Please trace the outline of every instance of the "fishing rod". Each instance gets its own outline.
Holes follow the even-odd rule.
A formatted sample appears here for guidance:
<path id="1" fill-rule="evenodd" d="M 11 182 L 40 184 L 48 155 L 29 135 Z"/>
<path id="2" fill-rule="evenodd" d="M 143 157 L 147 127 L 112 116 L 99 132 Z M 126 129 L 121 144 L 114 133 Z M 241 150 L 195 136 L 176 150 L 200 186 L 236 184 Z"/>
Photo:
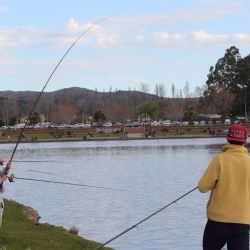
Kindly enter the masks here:
<path id="1" fill-rule="evenodd" d="M 46 160 L 14 160 L 11 162 L 24 163 L 61 163 L 59 164 L 64 163 L 72 163 L 70 162 L 62 161 Z"/>
<path id="2" fill-rule="evenodd" d="M 122 232 L 113 237 L 98 247 L 93 250 L 99 250 L 101 249 L 109 243 L 120 237 L 134 228 L 146 221 L 157 214 L 164 210 L 184 197 L 196 190 L 199 187 L 196 187 L 192 189 L 179 197 L 173 201 L 164 206 L 153 213 L 149 215 L 143 219 L 132 226 L 126 229 Z"/>
<path id="3" fill-rule="evenodd" d="M 25 123 L 25 124 L 21 130 L 17 141 L 8 163 L 4 169 L 3 174 L 3 175 L 7 175 L 11 167 L 11 165 L 10 163 L 12 162 L 18 146 L 21 141 L 22 138 L 25 130 L 29 122 L 30 118 L 34 111 L 44 91 L 52 77 L 64 59 L 77 42 L 91 29 L 97 24 L 107 19 L 118 15 L 111 15 L 113 16 L 108 16 L 100 19 L 96 21 L 82 32 L 72 44 L 64 54 L 60 60 L 58 62 L 52 71 L 44 85 L 42 89 L 35 100 L 33 105 L 28 115 L 28 117 Z M 3 185 L 3 181 L 0 185 L 0 187 L 1 189 Z"/>
<path id="4" fill-rule="evenodd" d="M 8 178 L 9 182 L 14 182 L 14 179 L 24 180 L 31 181 L 41 182 L 48 183 L 58 184 L 74 186 L 84 187 L 100 189 L 103 189 L 117 191 L 124 191 L 126 190 L 120 189 L 112 188 L 100 186 L 90 185 L 74 183 L 67 182 L 55 181 L 41 179 L 27 178 L 22 177 L 18 177 L 13 174 L 11 174 Z"/>

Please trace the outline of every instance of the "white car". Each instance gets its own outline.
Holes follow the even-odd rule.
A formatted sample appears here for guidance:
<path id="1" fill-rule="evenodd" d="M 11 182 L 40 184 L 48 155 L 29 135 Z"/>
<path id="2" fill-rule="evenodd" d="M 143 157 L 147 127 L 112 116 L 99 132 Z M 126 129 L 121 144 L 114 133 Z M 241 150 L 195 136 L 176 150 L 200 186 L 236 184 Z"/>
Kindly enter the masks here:
<path id="1" fill-rule="evenodd" d="M 112 122 L 107 122 L 102 125 L 105 127 L 112 127 Z"/>
<path id="2" fill-rule="evenodd" d="M 152 121 L 154 122 L 151 122 L 151 126 L 160 126 L 160 122 L 156 121 Z"/>
<path id="3" fill-rule="evenodd" d="M 171 121 L 169 120 L 165 120 L 162 122 L 163 126 L 170 126 L 171 125 Z"/>

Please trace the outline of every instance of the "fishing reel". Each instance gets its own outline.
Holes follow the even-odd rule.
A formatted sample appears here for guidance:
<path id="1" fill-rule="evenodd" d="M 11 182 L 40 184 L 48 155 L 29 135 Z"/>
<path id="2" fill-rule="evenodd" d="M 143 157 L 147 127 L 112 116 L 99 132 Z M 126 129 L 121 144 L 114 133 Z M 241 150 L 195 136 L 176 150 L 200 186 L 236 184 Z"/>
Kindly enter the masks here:
<path id="1" fill-rule="evenodd" d="M 8 176 L 9 183 L 10 182 L 14 182 L 14 181 L 15 176 L 13 172 L 10 176 Z"/>

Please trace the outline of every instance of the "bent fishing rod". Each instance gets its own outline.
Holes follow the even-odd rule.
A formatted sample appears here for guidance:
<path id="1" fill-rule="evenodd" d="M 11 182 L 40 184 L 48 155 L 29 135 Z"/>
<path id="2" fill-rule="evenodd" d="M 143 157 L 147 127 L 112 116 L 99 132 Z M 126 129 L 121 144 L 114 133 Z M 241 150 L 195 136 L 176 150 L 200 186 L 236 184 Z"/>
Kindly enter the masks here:
<path id="1" fill-rule="evenodd" d="M 166 209 L 170 206 L 183 198 L 197 189 L 199 187 L 196 187 L 192 189 L 179 197 L 173 201 L 167 204 L 153 213 L 149 215 L 140 221 L 128 228 L 123 231 L 115 236 L 108 240 L 104 243 L 98 247 L 93 250 L 99 250 L 101 249 L 108 244 L 118 238 L 125 234 L 134 228 L 135 228 L 139 225 L 146 221 L 157 214 Z"/>
<path id="2" fill-rule="evenodd" d="M 10 163 L 12 162 L 18 146 L 21 141 L 22 137 L 27 126 L 29 122 L 30 118 L 34 111 L 44 91 L 51 79 L 54 74 L 64 59 L 71 50 L 80 39 L 90 30 L 97 24 L 107 19 L 118 15 L 111 15 L 113 16 L 108 16 L 100 19 L 96 21 L 82 32 L 72 44 L 64 54 L 60 60 L 58 62 L 52 71 L 44 85 L 42 89 L 35 100 L 33 105 L 28 115 L 28 117 L 25 123 L 25 124 L 21 130 L 15 146 L 7 165 L 6 166 L 4 169 L 3 175 L 7 175 L 8 174 L 11 167 L 11 165 Z M 3 181 L 0 185 L 0 187 L 1 189 L 3 185 Z"/>

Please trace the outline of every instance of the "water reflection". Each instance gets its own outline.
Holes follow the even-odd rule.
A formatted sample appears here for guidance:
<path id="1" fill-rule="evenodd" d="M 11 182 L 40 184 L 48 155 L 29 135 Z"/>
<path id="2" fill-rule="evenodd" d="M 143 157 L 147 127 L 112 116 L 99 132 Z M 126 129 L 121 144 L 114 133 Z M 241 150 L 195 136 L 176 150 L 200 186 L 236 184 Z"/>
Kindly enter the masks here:
<path id="1" fill-rule="evenodd" d="M 13 170 L 16 175 L 32 178 L 41 178 L 49 180 L 62 181 L 122 189 L 126 191 L 103 190 L 91 188 L 73 187 L 49 183 L 39 183 L 18 180 L 13 184 L 6 184 L 6 197 L 19 201 L 38 210 L 42 218 L 40 222 L 47 222 L 68 228 L 74 225 L 80 229 L 80 234 L 87 238 L 103 242 L 124 230 L 196 186 L 199 178 L 214 155 L 219 152 L 225 142 L 224 138 L 215 139 L 199 139 L 155 140 L 123 141 L 57 143 L 21 144 L 15 156 L 16 160 L 45 160 L 54 162 L 27 163 L 23 162 L 15 163 Z M 205 214 L 205 208 L 208 197 L 196 191 L 169 208 L 110 244 L 117 249 L 149 250 L 177 249 L 175 250 L 201 249 L 201 240 L 204 225 L 206 221 Z M 0 145 L 2 157 L 8 159 L 13 145 Z"/>

